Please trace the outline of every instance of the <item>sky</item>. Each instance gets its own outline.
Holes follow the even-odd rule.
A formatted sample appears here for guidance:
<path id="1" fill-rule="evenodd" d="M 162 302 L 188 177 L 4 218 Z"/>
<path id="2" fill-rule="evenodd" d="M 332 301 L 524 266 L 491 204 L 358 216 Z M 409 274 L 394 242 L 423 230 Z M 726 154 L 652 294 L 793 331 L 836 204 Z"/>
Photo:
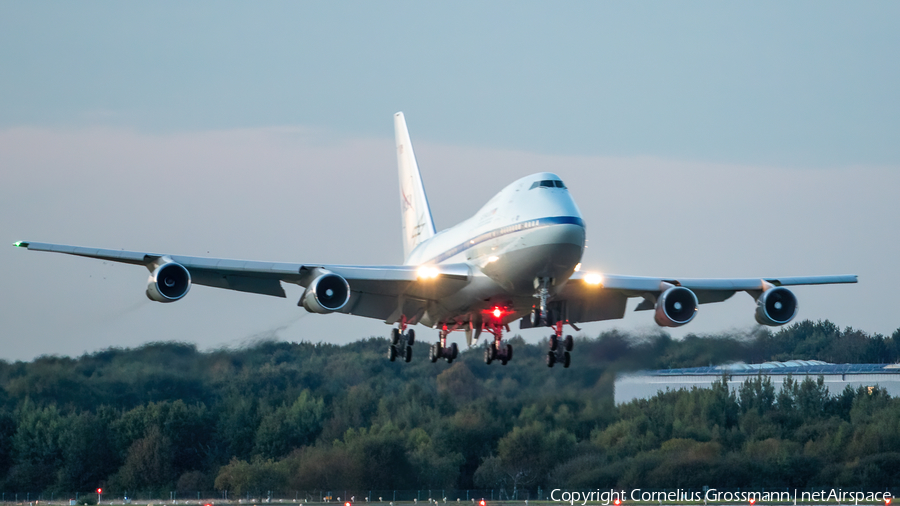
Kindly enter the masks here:
<path id="1" fill-rule="evenodd" d="M 192 341 L 202 349 L 237 346 L 268 338 L 341 343 L 389 333 L 383 322 L 339 315 L 310 315 L 296 305 L 303 288 L 287 286 L 288 300 L 197 286 L 179 303 L 155 304 L 144 297 L 147 272 L 138 267 L 11 248 L 19 240 L 179 254 L 280 261 L 364 264 L 401 263 L 402 252 L 392 114 L 404 110 L 438 229 L 467 218 L 502 187 L 523 175 L 548 170 L 563 177 L 587 221 L 589 241 L 583 264 L 603 272 L 674 277 L 740 277 L 858 273 L 860 284 L 797 288 L 801 319 L 826 319 L 872 333 L 890 334 L 900 326 L 894 299 L 900 280 L 900 212 L 895 202 L 900 183 L 900 5 L 890 2 L 700 2 L 669 4 L 634 2 L 234 2 L 76 3 L 2 1 L 0 5 L 0 240 L 0 280 L 1 360 L 28 360 L 41 355 L 71 355 L 162 340 Z M 741 293 L 725 303 L 703 306 L 695 320 L 672 335 L 753 331 L 753 299 Z M 653 333 L 652 314 L 629 312 L 625 319 L 583 326 L 588 337 L 612 328 Z M 522 331 L 527 341 L 538 341 L 547 331 Z M 437 332 L 419 327 L 420 340 L 435 340 Z"/>

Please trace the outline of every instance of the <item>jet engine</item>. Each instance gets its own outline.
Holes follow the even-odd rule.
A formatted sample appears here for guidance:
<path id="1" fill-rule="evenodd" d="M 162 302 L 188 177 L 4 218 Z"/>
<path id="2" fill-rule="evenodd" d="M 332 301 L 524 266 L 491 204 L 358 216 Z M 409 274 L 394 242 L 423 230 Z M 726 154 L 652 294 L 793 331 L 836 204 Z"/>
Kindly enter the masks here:
<path id="1" fill-rule="evenodd" d="M 348 282 L 341 276 L 334 273 L 328 272 L 315 278 L 308 286 L 300 300 L 300 304 L 309 312 L 325 314 L 337 311 L 344 307 L 349 300 L 350 296 L 350 288 Z"/>
<path id="2" fill-rule="evenodd" d="M 763 292 L 757 299 L 757 308 L 755 314 L 756 321 L 762 325 L 771 326 L 778 326 L 783 325 L 791 321 L 796 315 L 798 308 L 798 303 L 795 295 L 789 289 L 782 287 L 774 287 Z"/>
<path id="3" fill-rule="evenodd" d="M 655 321 L 659 326 L 668 327 L 677 327 L 689 323 L 695 316 L 698 306 L 698 300 L 695 294 L 690 290 L 684 287 L 672 286 L 664 291 L 657 299 L 655 314 Z"/>
<path id="4" fill-rule="evenodd" d="M 149 299 L 154 301 L 167 303 L 179 300 L 187 294 L 191 285 L 191 278 L 190 274 L 186 268 L 180 264 L 173 262 L 167 262 L 158 266 L 151 274 L 149 278 L 146 294 Z"/>

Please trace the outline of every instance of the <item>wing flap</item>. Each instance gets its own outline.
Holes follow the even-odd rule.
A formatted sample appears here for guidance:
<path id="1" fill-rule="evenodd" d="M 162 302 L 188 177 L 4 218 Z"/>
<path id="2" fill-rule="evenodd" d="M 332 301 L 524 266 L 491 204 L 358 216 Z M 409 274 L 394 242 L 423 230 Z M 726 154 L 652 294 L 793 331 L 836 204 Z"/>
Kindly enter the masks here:
<path id="1" fill-rule="evenodd" d="M 235 275 L 224 275 L 218 272 L 201 269 L 189 269 L 193 283 L 200 285 L 251 293 L 267 295 L 285 298 L 286 294 L 278 279 L 272 278 L 266 278 Z"/>

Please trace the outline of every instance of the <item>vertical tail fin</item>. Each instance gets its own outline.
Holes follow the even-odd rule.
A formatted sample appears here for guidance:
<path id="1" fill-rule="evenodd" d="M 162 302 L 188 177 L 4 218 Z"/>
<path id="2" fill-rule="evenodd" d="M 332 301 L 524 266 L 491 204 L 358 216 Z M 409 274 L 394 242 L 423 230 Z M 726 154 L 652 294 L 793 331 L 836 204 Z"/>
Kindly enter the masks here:
<path id="1" fill-rule="evenodd" d="M 402 226 L 404 253 L 404 260 L 408 259 L 410 254 L 419 244 L 435 235 L 435 230 L 429 205 L 417 164 L 403 113 L 399 112 L 394 115 L 396 145 L 398 161 L 401 203 Z"/>

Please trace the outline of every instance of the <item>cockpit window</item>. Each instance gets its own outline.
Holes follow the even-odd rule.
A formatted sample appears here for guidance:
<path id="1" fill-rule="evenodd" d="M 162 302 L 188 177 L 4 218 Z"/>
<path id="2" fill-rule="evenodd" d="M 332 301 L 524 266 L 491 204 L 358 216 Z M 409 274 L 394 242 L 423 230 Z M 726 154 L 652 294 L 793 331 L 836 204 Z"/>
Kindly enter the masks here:
<path id="1" fill-rule="evenodd" d="M 540 181 L 536 181 L 531 185 L 530 189 L 541 187 L 552 188 L 561 188 L 565 189 L 566 187 L 561 180 L 542 180 Z"/>

